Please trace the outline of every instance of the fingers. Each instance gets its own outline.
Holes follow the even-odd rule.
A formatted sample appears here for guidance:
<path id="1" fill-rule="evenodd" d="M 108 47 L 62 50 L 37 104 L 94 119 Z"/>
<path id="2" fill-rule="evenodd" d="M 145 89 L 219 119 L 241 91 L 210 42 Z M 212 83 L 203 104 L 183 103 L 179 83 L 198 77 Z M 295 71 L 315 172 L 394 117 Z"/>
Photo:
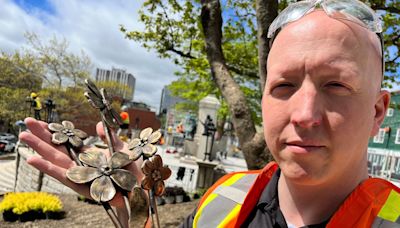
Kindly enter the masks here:
<path id="1" fill-rule="evenodd" d="M 27 163 L 31 165 L 39 170 L 44 173 L 58 180 L 63 184 L 70 188 L 76 192 L 88 198 L 91 198 L 89 188 L 90 184 L 77 184 L 71 181 L 66 177 L 66 173 L 67 169 L 57 166 L 50 162 L 44 159 L 37 156 L 34 156 L 27 159 Z M 109 203 L 113 206 L 120 207 L 124 207 L 124 203 L 121 192 L 117 192 L 117 193 L 114 197 Z"/>
<path id="2" fill-rule="evenodd" d="M 32 133 L 33 134 L 37 136 L 44 141 L 50 144 L 51 142 L 52 135 L 47 129 L 48 124 L 42 121 L 37 121 L 36 119 L 28 117 L 24 121 L 27 127 Z"/>
<path id="3" fill-rule="evenodd" d="M 68 155 L 52 146 L 47 143 L 35 135 L 31 133 L 26 132 L 22 132 L 19 136 L 20 139 L 26 143 L 34 150 L 40 154 L 44 159 L 52 163 L 57 166 L 61 167 L 65 169 L 75 165 L 73 161 L 70 159 Z"/>
<path id="4" fill-rule="evenodd" d="M 114 131 L 110 130 L 111 135 L 113 143 L 114 143 L 114 147 L 115 151 L 119 151 L 123 150 L 124 146 L 124 144 L 116 135 Z M 106 143 L 108 143 L 107 142 L 104 129 L 102 122 L 98 122 L 96 126 L 96 131 L 99 137 Z"/>
<path id="5" fill-rule="evenodd" d="M 27 159 L 27 163 L 33 166 L 42 172 L 58 180 L 63 184 L 86 197 L 90 197 L 89 189 L 87 185 L 80 185 L 76 184 L 69 180 L 66 176 L 66 169 L 55 165 L 52 163 L 42 158 L 35 156 L 34 156 Z"/>

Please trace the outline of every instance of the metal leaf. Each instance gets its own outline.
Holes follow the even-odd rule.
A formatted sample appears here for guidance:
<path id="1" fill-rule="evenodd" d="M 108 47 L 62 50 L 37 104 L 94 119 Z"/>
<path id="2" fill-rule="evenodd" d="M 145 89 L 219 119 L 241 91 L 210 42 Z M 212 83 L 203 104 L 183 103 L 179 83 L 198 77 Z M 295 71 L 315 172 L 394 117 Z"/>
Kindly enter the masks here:
<path id="1" fill-rule="evenodd" d="M 116 169 L 112 175 L 110 175 L 110 177 L 118 186 L 127 191 L 131 191 L 136 184 L 137 181 L 136 180 L 135 176 L 132 175 L 132 173 L 126 170 L 122 169 Z"/>
<path id="2" fill-rule="evenodd" d="M 69 168 L 66 173 L 67 178 L 72 181 L 76 183 L 81 184 L 89 182 L 101 176 L 103 174 L 96 168 L 80 166 L 75 166 L 70 168 Z"/>
<path id="3" fill-rule="evenodd" d="M 59 132 L 54 132 L 56 133 L 52 134 L 52 142 L 55 144 L 62 144 L 68 141 L 68 136 L 63 133 Z"/>
<path id="4" fill-rule="evenodd" d="M 154 155 L 157 151 L 157 147 L 151 144 L 146 144 L 142 149 L 144 154 L 148 157 L 150 157 Z"/>
<path id="5" fill-rule="evenodd" d="M 159 130 L 154 132 L 148 137 L 148 142 L 151 143 L 156 143 L 161 137 L 161 133 Z"/>
<path id="6" fill-rule="evenodd" d="M 138 159 L 142 155 L 143 151 L 142 152 L 142 147 L 138 147 L 134 148 L 135 149 L 129 151 L 128 153 L 129 155 L 129 159 L 134 160 L 134 161 Z"/>
<path id="7" fill-rule="evenodd" d="M 70 129 L 71 130 L 75 128 L 74 124 L 72 122 L 64 120 L 63 122 L 62 120 L 62 124 L 66 129 Z"/>
<path id="8" fill-rule="evenodd" d="M 100 91 L 99 91 L 97 87 L 91 80 L 87 79 L 85 79 L 85 83 L 87 87 L 87 89 L 88 89 L 97 96 L 100 97 L 101 97 Z"/>
<path id="9" fill-rule="evenodd" d="M 87 133 L 81 130 L 77 129 L 73 129 L 72 132 L 73 132 L 75 136 L 77 136 L 82 139 L 84 139 L 88 137 Z"/>
<path id="10" fill-rule="evenodd" d="M 108 176 L 101 176 L 93 181 L 90 187 L 90 194 L 92 198 L 96 201 L 101 202 L 99 201 L 105 202 L 109 201 L 115 196 L 116 192 L 116 190 L 111 180 Z"/>
<path id="11" fill-rule="evenodd" d="M 154 181 L 150 178 L 149 178 L 146 177 L 142 179 L 142 183 L 141 184 L 143 189 L 148 190 L 152 189 L 154 185 Z"/>
<path id="12" fill-rule="evenodd" d="M 58 123 L 50 123 L 48 126 L 49 130 L 55 132 L 56 132 L 60 131 L 64 129 L 64 126 Z"/>
<path id="13" fill-rule="evenodd" d="M 113 109 L 110 110 L 110 111 L 113 117 L 113 118 L 115 121 L 117 125 L 122 125 L 123 123 L 121 118 L 118 112 L 117 112 Z"/>
<path id="14" fill-rule="evenodd" d="M 70 136 L 69 139 L 69 141 L 72 145 L 73 146 L 77 148 L 81 147 L 82 145 L 83 147 L 83 143 L 82 139 L 81 139 L 77 136 Z"/>
<path id="15" fill-rule="evenodd" d="M 149 137 L 151 134 L 153 130 L 153 129 L 149 127 L 144 129 L 140 132 L 140 139 L 144 139 Z"/>
<path id="16" fill-rule="evenodd" d="M 102 152 L 96 151 L 87 151 L 87 152 L 79 154 L 79 160 L 88 165 L 94 167 L 100 167 L 107 166 L 107 161 L 106 157 Z"/>
<path id="17" fill-rule="evenodd" d="M 140 139 L 136 138 L 134 138 L 134 139 L 130 141 L 128 145 L 128 149 L 132 150 L 134 148 L 140 145 L 141 141 Z"/>
<path id="18" fill-rule="evenodd" d="M 163 181 L 157 181 L 154 186 L 153 188 L 154 192 L 154 193 L 156 196 L 160 196 L 164 193 L 165 187 L 165 185 Z"/>
<path id="19" fill-rule="evenodd" d="M 110 110 L 107 110 L 106 108 L 102 110 L 102 114 L 103 112 L 105 122 L 108 127 L 113 127 L 113 128 L 117 127 L 116 123 L 114 121 L 112 116 L 109 111 Z"/>
<path id="20" fill-rule="evenodd" d="M 101 97 L 98 97 L 94 94 L 90 92 L 85 92 L 84 94 L 86 98 L 87 98 L 89 102 L 92 106 L 93 107 L 98 109 L 102 109 L 104 106 L 103 101 L 102 103 Z"/>
<path id="21" fill-rule="evenodd" d="M 114 170 L 115 169 L 121 168 L 131 163 L 133 161 L 131 160 L 130 160 L 128 155 L 124 153 L 118 152 L 117 152 L 113 154 L 110 161 L 111 162 L 111 166 Z"/>

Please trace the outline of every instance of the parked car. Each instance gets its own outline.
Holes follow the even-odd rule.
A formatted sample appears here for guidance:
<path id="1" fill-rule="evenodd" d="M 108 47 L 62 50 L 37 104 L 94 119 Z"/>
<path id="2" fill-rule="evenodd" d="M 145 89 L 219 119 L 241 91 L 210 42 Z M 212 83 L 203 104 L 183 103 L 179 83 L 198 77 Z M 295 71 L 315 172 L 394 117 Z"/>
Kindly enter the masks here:
<path id="1" fill-rule="evenodd" d="M 18 138 L 14 135 L 9 133 L 1 132 L 0 133 L 0 153 L 3 152 L 13 152 L 16 145 L 17 139 Z"/>

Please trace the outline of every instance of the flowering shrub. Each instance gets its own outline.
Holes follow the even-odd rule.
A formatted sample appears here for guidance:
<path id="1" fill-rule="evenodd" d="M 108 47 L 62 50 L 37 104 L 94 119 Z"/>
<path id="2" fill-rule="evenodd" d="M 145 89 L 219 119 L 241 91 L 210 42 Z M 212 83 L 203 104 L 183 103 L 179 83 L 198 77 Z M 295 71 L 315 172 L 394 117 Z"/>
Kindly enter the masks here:
<path id="1" fill-rule="evenodd" d="M 60 212 L 62 209 L 62 203 L 58 197 L 44 192 L 20 192 L 18 193 L 7 193 L 4 197 L 3 201 L 0 204 L 0 212 L 11 211 L 15 214 L 20 215 L 26 212 L 33 211 L 40 211 L 44 213 L 49 212 Z"/>

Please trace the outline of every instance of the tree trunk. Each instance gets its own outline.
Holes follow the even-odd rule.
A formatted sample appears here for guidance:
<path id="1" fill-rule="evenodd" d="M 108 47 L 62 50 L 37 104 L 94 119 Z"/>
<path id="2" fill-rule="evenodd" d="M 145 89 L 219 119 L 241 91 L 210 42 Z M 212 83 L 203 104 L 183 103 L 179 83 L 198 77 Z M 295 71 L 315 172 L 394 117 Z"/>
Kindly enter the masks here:
<path id="1" fill-rule="evenodd" d="M 267 35 L 269 27 L 278 14 L 278 0 L 256 0 L 256 13 L 258 29 L 258 58 L 259 66 L 260 88 L 263 94 L 267 74 L 266 63 L 269 51 L 270 51 L 269 42 Z"/>
<path id="2" fill-rule="evenodd" d="M 233 79 L 227 67 L 225 59 L 223 54 L 221 42 L 222 38 L 222 20 L 220 4 L 219 0 L 202 0 L 201 20 L 206 43 L 207 58 L 211 68 L 211 73 L 214 81 L 220 89 L 223 96 L 227 102 L 229 108 L 232 115 L 232 121 L 234 125 L 236 134 L 243 151 L 247 165 L 249 169 L 260 169 L 265 163 L 265 161 L 260 162 L 259 158 L 265 157 L 264 151 L 265 147 L 265 141 L 262 145 L 263 138 L 256 134 L 255 125 L 251 117 L 251 112 L 245 97 L 238 84 Z M 259 157 L 254 159 L 255 155 Z"/>

